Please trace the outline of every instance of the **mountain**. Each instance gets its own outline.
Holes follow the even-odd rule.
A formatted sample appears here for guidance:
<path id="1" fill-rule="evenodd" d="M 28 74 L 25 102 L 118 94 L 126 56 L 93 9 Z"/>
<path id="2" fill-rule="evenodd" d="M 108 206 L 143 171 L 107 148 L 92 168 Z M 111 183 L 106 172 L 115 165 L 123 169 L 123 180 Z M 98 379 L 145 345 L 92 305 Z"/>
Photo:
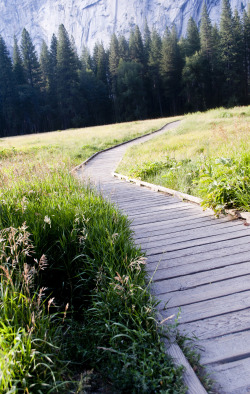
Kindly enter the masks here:
<path id="1" fill-rule="evenodd" d="M 200 19 L 203 0 L 11 0 L 0 0 L 0 34 L 10 49 L 12 48 L 14 33 L 19 40 L 24 27 L 28 30 L 36 47 L 40 48 L 42 39 L 49 43 L 53 33 L 57 34 L 59 25 L 64 24 L 69 34 L 73 36 L 79 52 L 84 44 L 92 49 L 96 41 L 103 42 L 106 47 L 113 32 L 127 36 L 132 27 L 137 24 L 142 30 L 146 19 L 150 29 L 154 28 L 162 35 L 166 28 L 174 23 L 180 36 L 185 34 L 188 19 L 192 16 L 198 24 Z M 207 6 L 212 23 L 219 23 L 221 7 L 221 0 L 207 0 Z M 237 9 L 241 15 L 247 4 L 248 0 L 230 0 L 232 10 Z"/>

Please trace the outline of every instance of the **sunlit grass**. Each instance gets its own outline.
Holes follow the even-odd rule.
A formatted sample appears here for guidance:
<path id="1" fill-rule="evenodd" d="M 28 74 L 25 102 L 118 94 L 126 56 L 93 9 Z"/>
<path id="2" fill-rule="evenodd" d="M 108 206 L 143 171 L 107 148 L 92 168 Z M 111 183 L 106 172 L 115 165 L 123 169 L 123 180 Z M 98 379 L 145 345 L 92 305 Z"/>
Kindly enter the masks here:
<path id="1" fill-rule="evenodd" d="M 119 171 L 129 171 L 135 163 L 139 164 L 149 160 L 154 161 L 158 161 L 167 156 L 178 160 L 183 159 L 193 159 L 201 155 L 206 156 L 220 156 L 239 152 L 239 149 L 250 149 L 250 130 L 249 126 L 250 106 L 248 107 L 238 107 L 230 110 L 222 109 L 211 110 L 204 113 L 198 113 L 186 115 L 183 121 L 177 129 L 169 130 L 162 135 L 142 144 L 130 148 L 119 166 Z"/>
<path id="2" fill-rule="evenodd" d="M 232 109 L 221 108 L 205 112 L 186 115 L 178 128 L 171 130 L 145 143 L 130 148 L 119 165 L 117 172 L 134 177 L 139 177 L 146 181 L 175 189 L 187 193 L 197 195 L 206 200 L 208 205 L 218 209 L 228 206 L 249 209 L 249 198 L 238 198 L 240 193 L 248 193 L 248 163 L 247 156 L 250 156 L 250 106 L 246 107 L 236 107 Z M 226 166 L 232 165 L 231 170 L 223 167 L 221 162 L 219 171 L 217 161 L 222 158 L 232 159 L 232 162 L 227 162 Z M 223 178 L 223 174 L 231 172 L 231 180 L 227 183 Z M 233 170 L 242 178 L 244 186 L 239 178 L 233 180 Z M 237 199 L 231 192 L 233 188 L 237 193 Z M 219 189 L 219 196 L 215 196 L 215 188 Z M 244 173 L 240 173 L 240 168 L 247 167 Z M 209 165 L 211 170 L 205 180 Z M 226 189 L 230 190 L 230 194 L 225 192 Z M 216 182 L 221 186 L 217 187 Z M 244 166 L 242 161 L 244 156 Z"/>
<path id="3" fill-rule="evenodd" d="M 177 118 L 162 118 L 160 119 L 132 122 L 117 124 L 59 131 L 6 138 L 0 139 L 0 158 L 12 157 L 18 154 L 23 155 L 23 160 L 31 160 L 35 158 L 39 160 L 47 160 L 50 164 L 62 161 L 73 166 L 79 164 L 90 156 L 98 151 L 147 133 L 157 130 L 167 123 Z"/>

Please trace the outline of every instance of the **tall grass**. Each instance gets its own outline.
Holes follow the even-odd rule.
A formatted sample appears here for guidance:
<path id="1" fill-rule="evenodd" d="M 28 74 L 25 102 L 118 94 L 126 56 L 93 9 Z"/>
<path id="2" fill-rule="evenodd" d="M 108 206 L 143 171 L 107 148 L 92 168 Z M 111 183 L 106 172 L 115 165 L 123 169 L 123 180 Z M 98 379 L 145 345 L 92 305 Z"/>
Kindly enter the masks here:
<path id="1" fill-rule="evenodd" d="M 56 325 L 59 318 L 56 314 L 48 315 L 47 310 L 54 300 L 50 299 L 45 308 L 45 288 L 36 288 L 36 279 L 40 272 L 46 268 L 47 262 L 44 255 L 39 261 L 31 257 L 34 253 L 33 246 L 25 224 L 17 229 L 12 227 L 4 229 L 0 232 L 0 310 L 0 389 L 1 393 L 30 392 L 37 392 L 41 390 L 48 392 L 55 392 L 66 369 L 59 357 L 60 343 L 62 339 L 62 325 Z"/>
<path id="2" fill-rule="evenodd" d="M 13 137 L 0 139 L 0 159 L 13 158 L 20 154 L 23 160 L 30 160 L 33 156 L 42 162 L 44 161 L 50 163 L 62 162 L 73 167 L 79 164 L 96 152 L 136 137 L 156 130 L 162 127 L 167 123 L 177 119 L 178 118 L 163 118 L 151 120 L 130 122 L 118 124 L 67 130 Z"/>
<path id="3" fill-rule="evenodd" d="M 1 185 L 0 206 L 1 247 L 1 274 L 0 306 L 1 322 L 0 335 L 2 360 L 7 360 L 1 367 L 0 386 L 3 392 L 86 392 L 97 374 L 109 382 L 111 391 L 142 393 L 158 392 L 185 393 L 181 378 L 182 370 L 174 366 L 172 360 L 166 355 L 156 317 L 156 302 L 150 294 L 146 284 L 145 260 L 133 241 L 128 219 L 121 214 L 116 208 L 87 186 L 82 185 L 68 174 L 72 164 L 66 154 L 61 162 L 40 162 L 39 152 L 7 151 L 2 158 L 0 178 Z"/>
<path id="4" fill-rule="evenodd" d="M 250 137 L 249 121 L 250 113 L 250 107 L 237 107 L 229 110 L 222 108 L 201 113 L 187 115 L 179 127 L 149 141 L 144 144 L 130 148 L 124 159 L 120 164 L 117 171 L 133 177 L 137 177 L 146 181 L 164 186 L 203 198 L 205 207 L 209 206 L 218 212 L 222 211 L 226 208 L 236 208 L 250 211 Z"/>

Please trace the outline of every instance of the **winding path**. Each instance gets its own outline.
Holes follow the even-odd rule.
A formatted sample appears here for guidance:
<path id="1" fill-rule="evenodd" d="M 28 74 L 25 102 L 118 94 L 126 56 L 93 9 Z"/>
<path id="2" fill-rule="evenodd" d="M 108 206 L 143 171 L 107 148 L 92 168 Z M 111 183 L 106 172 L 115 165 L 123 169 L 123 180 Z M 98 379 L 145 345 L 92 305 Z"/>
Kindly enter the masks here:
<path id="1" fill-rule="evenodd" d="M 127 148 L 133 144 L 137 144 L 153 138 L 154 134 L 139 139 L 99 154 L 78 170 L 78 176 L 86 179 L 90 178 L 108 199 L 116 203 L 121 210 L 125 212 L 132 221 L 135 240 L 147 254 L 147 270 L 154 280 L 152 291 L 160 299 L 159 311 L 163 319 L 174 314 L 177 315 L 179 306 L 181 310 L 179 330 L 190 336 L 194 335 L 198 337 L 202 363 L 215 381 L 215 393 L 223 394 L 227 393 L 242 394 L 250 392 L 250 227 L 244 226 L 241 220 L 231 220 L 227 217 L 216 219 L 211 211 L 203 211 L 200 206 L 129 183 L 113 178 L 111 174 L 116 168 Z M 206 391 L 187 376 L 190 394 L 201 394 Z M 169 129 L 178 126 L 177 122 L 166 126 L 159 134 L 163 133 Z M 167 309 L 163 308 L 167 302 Z"/>

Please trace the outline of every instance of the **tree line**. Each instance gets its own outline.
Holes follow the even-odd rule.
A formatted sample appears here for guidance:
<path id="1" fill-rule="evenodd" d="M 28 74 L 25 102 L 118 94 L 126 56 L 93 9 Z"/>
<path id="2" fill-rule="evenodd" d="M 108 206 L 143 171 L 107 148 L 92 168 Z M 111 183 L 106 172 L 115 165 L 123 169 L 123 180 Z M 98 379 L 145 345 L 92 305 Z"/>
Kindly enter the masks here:
<path id="1" fill-rule="evenodd" d="M 241 19 L 237 11 L 232 14 L 229 0 L 223 0 L 220 26 L 212 25 L 205 3 L 199 28 L 191 17 L 188 23 L 186 37 L 178 38 L 175 26 L 166 30 L 162 38 L 155 30 L 150 31 L 146 22 L 143 35 L 137 25 L 131 32 L 128 40 L 123 36 L 112 35 L 109 48 L 105 49 L 102 43 L 96 43 L 92 55 L 86 46 L 79 57 L 72 37 L 70 38 L 64 26 L 60 25 L 57 38 L 54 34 L 49 47 L 43 41 L 39 58 L 27 29 L 23 30 L 20 44 L 14 36 L 13 56 L 11 57 L 3 39 L 0 35 L 0 136 L 6 136 L 127 121 L 179 114 L 192 111 L 203 110 L 223 105 L 230 106 L 249 103 L 250 65 L 250 6 Z"/>

